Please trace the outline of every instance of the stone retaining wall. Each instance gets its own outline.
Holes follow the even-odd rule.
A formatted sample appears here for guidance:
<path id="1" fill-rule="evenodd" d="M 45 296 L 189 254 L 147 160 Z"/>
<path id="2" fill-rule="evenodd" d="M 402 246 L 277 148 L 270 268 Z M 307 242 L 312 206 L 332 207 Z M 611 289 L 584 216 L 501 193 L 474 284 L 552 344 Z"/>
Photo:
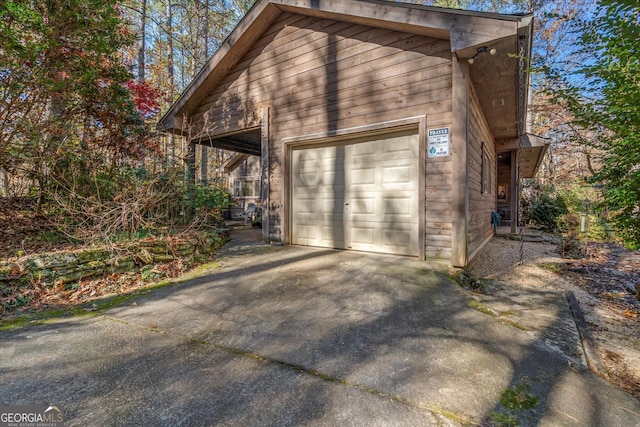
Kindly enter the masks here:
<path id="1" fill-rule="evenodd" d="M 205 260 L 229 240 L 229 230 L 209 230 L 192 233 L 185 237 L 171 237 L 163 239 L 149 238 L 125 245 L 119 245 L 112 247 L 100 247 L 68 251 L 62 251 L 31 255 L 8 261 L 0 261 L 0 286 L 12 287 L 31 283 L 56 284 L 72 283 L 82 279 L 117 272 L 128 272 L 142 266 L 182 259 L 188 263 Z"/>

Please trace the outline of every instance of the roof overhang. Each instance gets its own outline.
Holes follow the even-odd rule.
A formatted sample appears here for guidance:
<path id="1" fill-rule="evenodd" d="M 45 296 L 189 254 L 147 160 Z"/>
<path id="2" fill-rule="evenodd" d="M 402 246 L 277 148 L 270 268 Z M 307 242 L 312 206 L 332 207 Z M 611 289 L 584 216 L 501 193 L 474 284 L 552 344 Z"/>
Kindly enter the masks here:
<path id="1" fill-rule="evenodd" d="M 493 40 L 480 47 L 486 51 L 495 50 L 496 54 L 492 55 L 487 52 L 478 53 L 478 48 L 469 52 L 469 48 L 457 53 L 458 57 L 467 57 L 471 53 L 476 56 L 473 63 L 469 65 L 471 80 L 488 124 L 495 139 L 514 138 L 526 131 L 528 97 L 529 99 L 530 78 L 529 71 L 533 36 L 533 21 L 531 16 L 525 16 L 517 24 L 517 32 L 511 35 Z"/>
<path id="2" fill-rule="evenodd" d="M 236 152 L 227 160 L 222 164 L 222 167 L 225 173 L 229 173 L 230 172 L 238 166 L 242 162 L 249 157 L 247 154 L 241 153 Z"/>
<path id="3" fill-rule="evenodd" d="M 217 147 L 226 150 L 249 155 L 261 156 L 261 129 L 259 128 L 251 128 L 236 132 L 213 137 L 197 138 L 192 141 L 198 144 L 213 147 Z"/>
<path id="4" fill-rule="evenodd" d="M 551 142 L 549 139 L 526 133 L 520 138 L 509 138 L 496 141 L 496 152 L 501 153 L 522 150 L 522 173 L 521 178 L 533 178 L 536 174 L 541 164 Z"/>
<path id="5" fill-rule="evenodd" d="M 519 82 L 517 78 L 517 68 L 514 64 L 513 54 L 518 52 L 518 42 L 523 35 L 528 38 L 527 58 L 531 47 L 532 14 L 509 15 L 469 11 L 376 0 L 258 0 L 161 119 L 158 127 L 163 130 L 183 135 L 185 126 L 184 118 L 189 116 L 211 89 L 215 87 L 278 17 L 283 11 L 307 16 L 320 17 L 450 40 L 451 50 L 460 59 L 466 60 L 475 55 L 478 49 L 484 46 L 496 47 L 499 55 L 490 58 L 483 54 L 471 68 L 471 77 L 484 110 L 492 101 L 491 89 L 497 77 L 506 82 L 500 90 L 504 90 L 505 111 L 518 105 Z M 494 133 L 504 129 L 496 135 L 507 137 L 517 135 L 517 114 L 505 114 L 497 110 L 495 123 L 488 117 L 489 125 Z"/>

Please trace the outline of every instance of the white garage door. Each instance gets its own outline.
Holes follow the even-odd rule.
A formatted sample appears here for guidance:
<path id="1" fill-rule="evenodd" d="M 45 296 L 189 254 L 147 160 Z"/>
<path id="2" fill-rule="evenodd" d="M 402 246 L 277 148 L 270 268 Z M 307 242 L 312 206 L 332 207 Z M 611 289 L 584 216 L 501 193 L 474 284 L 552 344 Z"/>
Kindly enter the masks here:
<path id="1" fill-rule="evenodd" d="M 352 140 L 344 143 L 293 149 L 291 158 L 292 244 L 359 250 L 418 256 L 418 137 L 414 132 L 371 139 Z"/>

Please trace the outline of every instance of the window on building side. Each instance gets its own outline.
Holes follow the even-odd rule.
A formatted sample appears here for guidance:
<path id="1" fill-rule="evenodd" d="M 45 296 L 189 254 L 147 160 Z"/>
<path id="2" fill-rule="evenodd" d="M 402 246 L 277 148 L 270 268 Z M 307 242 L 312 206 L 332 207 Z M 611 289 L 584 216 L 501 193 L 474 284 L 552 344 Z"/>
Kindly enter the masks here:
<path id="1" fill-rule="evenodd" d="M 234 182 L 234 196 L 243 198 L 248 197 L 260 197 L 260 180 L 252 177 L 243 177 L 241 178 L 237 178 Z"/>
<path id="2" fill-rule="evenodd" d="M 482 184 L 482 194 L 491 194 L 491 163 L 489 154 L 486 148 L 484 142 L 482 145 L 482 178 L 481 176 L 482 181 L 481 186 Z"/>

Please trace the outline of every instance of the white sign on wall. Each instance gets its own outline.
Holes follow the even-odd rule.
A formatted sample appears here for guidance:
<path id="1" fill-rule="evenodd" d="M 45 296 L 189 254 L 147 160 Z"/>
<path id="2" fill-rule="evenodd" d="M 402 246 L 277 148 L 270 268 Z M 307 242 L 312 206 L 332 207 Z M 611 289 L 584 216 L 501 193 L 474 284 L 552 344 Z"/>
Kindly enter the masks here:
<path id="1" fill-rule="evenodd" d="M 450 156 L 450 128 L 440 128 L 438 129 L 434 129 L 428 130 L 428 158 L 442 157 Z"/>

